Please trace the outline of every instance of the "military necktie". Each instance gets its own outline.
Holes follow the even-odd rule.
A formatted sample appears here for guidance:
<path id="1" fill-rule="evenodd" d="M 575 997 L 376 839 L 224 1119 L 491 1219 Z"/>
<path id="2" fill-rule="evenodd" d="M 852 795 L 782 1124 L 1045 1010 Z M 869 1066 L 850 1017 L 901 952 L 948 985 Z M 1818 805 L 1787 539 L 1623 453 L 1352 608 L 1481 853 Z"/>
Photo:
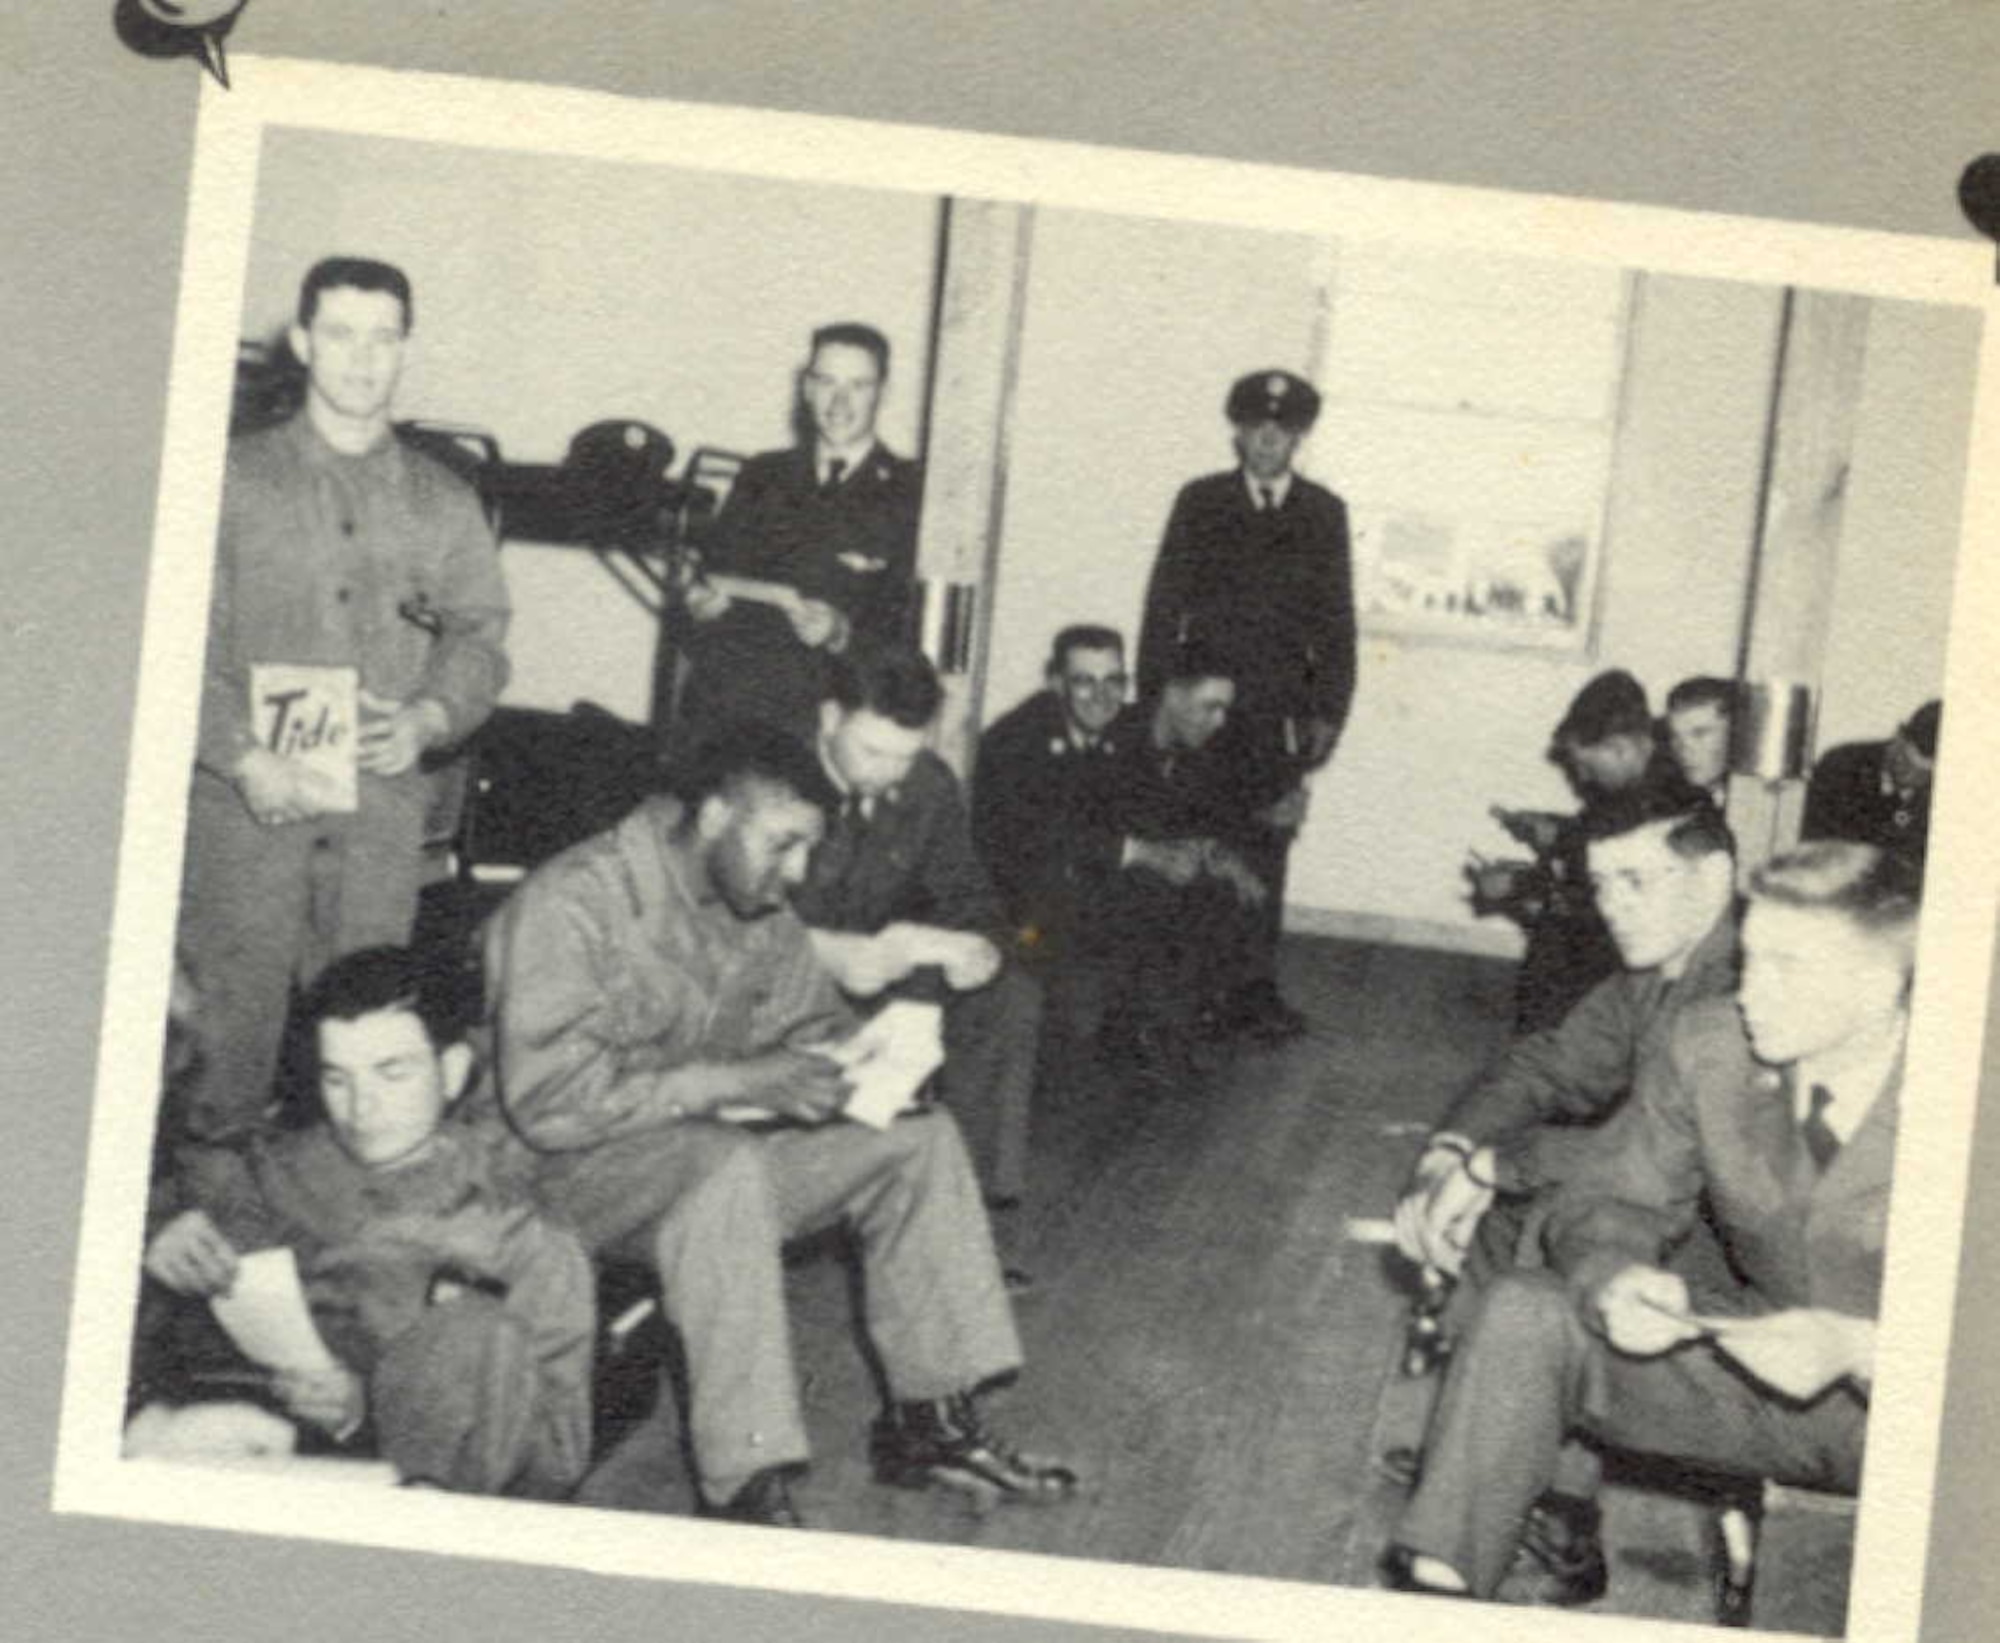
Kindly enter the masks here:
<path id="1" fill-rule="evenodd" d="M 823 495 L 837 490 L 847 467 L 846 459 L 834 458 L 829 461 L 825 479 L 820 488 Z"/>
<path id="2" fill-rule="evenodd" d="M 1817 1169 L 1824 1173 L 1841 1147 L 1841 1141 L 1824 1116 L 1833 1099 L 1833 1094 L 1825 1085 L 1814 1085 L 1810 1092 L 1809 1112 L 1801 1124 L 1801 1135 Z"/>

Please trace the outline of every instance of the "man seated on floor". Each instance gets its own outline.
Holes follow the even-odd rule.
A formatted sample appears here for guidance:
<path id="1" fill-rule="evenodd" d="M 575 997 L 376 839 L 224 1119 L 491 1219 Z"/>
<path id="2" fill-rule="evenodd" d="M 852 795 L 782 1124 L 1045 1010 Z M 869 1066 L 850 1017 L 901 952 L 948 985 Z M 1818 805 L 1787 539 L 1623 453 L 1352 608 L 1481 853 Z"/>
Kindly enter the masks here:
<path id="1" fill-rule="evenodd" d="M 1905 852 L 1921 862 L 1925 856 L 1942 705 L 1935 699 L 1921 707 L 1887 740 L 1844 744 L 1831 749 L 1817 760 L 1809 782 L 1802 828 L 1802 837 L 1847 839 Z"/>
<path id="2" fill-rule="evenodd" d="M 659 1276 L 663 1311 L 684 1342 L 698 1492 L 704 1513 L 755 1523 L 797 1525 L 788 1478 L 808 1457 L 785 1307 L 780 1247 L 788 1240 L 844 1222 L 858 1243 L 870 1333 L 889 1398 L 871 1433 L 876 1478 L 906 1487 L 941 1482 L 999 1498 L 1043 1501 L 1071 1492 L 1073 1473 L 1014 1454 L 984 1431 L 973 1392 L 1019 1368 L 1021 1353 L 979 1192 L 953 1118 L 938 1109 L 902 1116 L 882 1131 L 840 1117 L 849 1087 L 826 1049 L 855 1023 L 788 901 L 838 799 L 814 753 L 775 728 L 746 726 L 715 740 L 685 772 L 680 797 L 653 796 L 616 827 L 537 868 L 494 916 L 485 957 L 498 1075 L 479 1087 L 483 1116 L 511 1133 L 500 1145 L 529 1166 L 541 1198 L 575 1222 L 597 1255 L 643 1261 Z"/>
<path id="3" fill-rule="evenodd" d="M 1239 849 L 1249 817 L 1221 733 L 1232 709 L 1235 689 L 1222 658 L 1205 646 L 1189 645 L 1170 653 L 1156 697 L 1136 705 L 1121 724 L 1122 743 L 1102 824 L 1103 890 L 1096 913 L 1100 937 L 1110 952 L 1111 992 L 1120 1002 L 1105 1025 L 1111 1048 L 1134 1055 L 1148 1073 L 1184 1074 L 1195 1042 L 1242 1034 L 1268 1044 L 1296 1036 L 1300 1023 L 1290 1012 L 1278 1017 L 1261 1006 L 1275 991 L 1268 944 L 1260 938 L 1267 892 Z"/>
<path id="4" fill-rule="evenodd" d="M 959 1122 L 989 1203 L 1000 1209 L 1018 1202 L 1025 1188 L 1030 1115 L 1042 1014 L 1041 988 L 1018 965 L 1007 963 L 1008 917 L 974 846 L 959 779 L 926 742 L 943 697 L 934 667 L 919 650 L 898 646 L 855 650 L 830 660 L 830 694 L 819 708 L 818 757 L 839 800 L 791 902 L 826 964 L 851 999 L 869 1001 L 895 996 L 925 999 L 943 1006 L 946 1061 L 941 1077 L 944 1098 Z"/>
<path id="5" fill-rule="evenodd" d="M 1425 1143 L 1395 1211 L 1397 1246 L 1422 1274 L 1424 1286 L 1414 1314 L 1436 1333 L 1413 1333 L 1409 1373 L 1422 1372 L 1444 1353 L 1482 1285 L 1517 1262 L 1538 1262 L 1532 1231 L 1562 1168 L 1554 1134 L 1547 1126 L 1598 1124 L 1627 1097 L 1643 1065 L 1660 1054 L 1675 1018 L 1702 999 L 1731 997 L 1737 980 L 1733 838 L 1704 792 L 1684 785 L 1644 784 L 1594 807 L 1585 821 L 1589 881 L 1624 968 L 1589 991 L 1558 1025 L 1513 1041 L 1497 1062 L 1454 1103 Z M 1593 1493 L 1598 1470 L 1595 1452 L 1573 1444 L 1563 1451 L 1563 1484 L 1571 1493 Z M 1412 1479 L 1422 1463 L 1418 1451 L 1398 1445 L 1381 1457 L 1390 1474 Z"/>
<path id="6" fill-rule="evenodd" d="M 1726 809 L 1733 732 L 1740 692 L 1735 680 L 1712 676 L 1694 676 L 1677 683 L 1668 694 L 1666 706 L 1666 741 L 1671 758 L 1685 781 L 1706 791 L 1719 809 Z"/>
<path id="7" fill-rule="evenodd" d="M 981 736 L 972 785 L 972 830 L 979 853 L 1006 908 L 1015 952 L 1047 978 L 1077 956 L 1076 947 L 1088 924 L 1087 906 L 1098 892 L 1091 846 L 1101 825 L 1106 772 L 1124 737 L 1112 729 L 1125 707 L 1128 678 L 1122 638 L 1114 628 L 1078 623 L 1057 633 L 1045 671 L 1045 685 L 1000 717 Z"/>
<path id="8" fill-rule="evenodd" d="M 156 1190 L 143 1269 L 151 1281 L 180 1298 L 227 1296 L 252 1253 L 292 1250 L 306 1300 L 332 1360 L 326 1367 L 258 1371 L 228 1349 L 205 1309 L 174 1308 L 140 1357 L 164 1394 L 186 1394 L 219 1382 L 265 1389 L 287 1415 L 344 1449 L 372 1447 L 406 1481 L 465 1491 L 559 1498 L 575 1487 L 589 1458 L 596 1291 L 589 1263 L 575 1236 L 544 1219 L 525 1192 L 496 1178 L 482 1142 L 446 1113 L 470 1074 L 472 1053 L 440 1004 L 441 982 L 399 948 L 369 948 L 338 961 L 319 978 L 305 1003 L 325 1115 L 310 1128 L 256 1137 L 242 1150 L 185 1146 Z"/>
<path id="9" fill-rule="evenodd" d="M 1406 1588 L 1566 1604 L 1599 1596 L 1607 1583 L 1595 1501 L 1552 1490 L 1565 1435 L 1701 1466 L 1850 1494 L 1858 1487 L 1869 1396 L 1919 889 L 1911 862 L 1868 846 L 1820 842 L 1776 859 L 1754 874 L 1742 931 L 1743 973 L 1737 1000 L 1705 999 L 1676 1020 L 1664 1053 L 1643 1065 L 1633 1097 L 1556 1198 L 1545 1240 L 1553 1270 L 1508 1272 L 1489 1286 L 1445 1381 L 1422 1478 L 1384 1563 L 1389 1583 Z M 1698 1298 L 1661 1261 L 1705 1206 L 1741 1288 Z"/>
<path id="10" fill-rule="evenodd" d="M 1589 895 L 1582 816 L 1495 808 L 1493 815 L 1514 838 L 1536 852 L 1534 862 L 1472 863 L 1476 912 L 1501 912 L 1521 925 L 1528 941 L 1516 980 L 1516 1030 L 1527 1034 L 1555 1025 L 1589 989 L 1618 969 L 1618 955 Z M 1609 670 L 1594 677 L 1575 696 L 1554 734 L 1546 756 L 1562 770 L 1586 813 L 1593 804 L 1643 782 L 1670 779 L 1675 773 L 1658 743 L 1644 687 L 1625 670 Z"/>

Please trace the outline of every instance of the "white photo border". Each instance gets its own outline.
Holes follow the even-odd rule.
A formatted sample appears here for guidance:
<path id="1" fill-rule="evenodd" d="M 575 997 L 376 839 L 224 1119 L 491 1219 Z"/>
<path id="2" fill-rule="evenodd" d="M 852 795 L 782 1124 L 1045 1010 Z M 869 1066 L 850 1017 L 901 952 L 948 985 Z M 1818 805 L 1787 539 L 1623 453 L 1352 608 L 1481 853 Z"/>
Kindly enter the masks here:
<path id="1" fill-rule="evenodd" d="M 243 56 L 232 59 L 233 91 L 205 84 L 197 130 L 113 924 L 55 1482 L 55 1509 L 599 1571 L 1230 1637 L 1309 1636 L 1379 1626 L 1410 1638 L 1604 1638 L 1612 1620 L 1439 1604 L 1362 1590 L 827 1534 L 784 1536 L 672 1518 L 396 1491 L 367 1496 L 306 1480 L 203 1472 L 119 1459 L 119 1431 L 167 990 L 211 559 L 261 137 L 268 127 L 288 127 L 1229 224 L 1456 247 L 1486 247 L 1663 272 L 1972 307 L 1985 313 L 1946 675 L 1955 710 L 1946 728 L 1907 1079 L 1900 1134 L 1868 1472 L 1859 1514 L 1850 1636 L 1893 1643 L 1917 1638 L 1933 1488 L 1994 928 L 1996 844 L 1982 833 L 1981 762 L 2000 663 L 1980 633 L 2000 594 L 1995 558 L 1963 544 L 2000 541 L 2000 325 L 1991 249 L 1983 244 L 1089 147 L 1078 144 L 651 100 L 527 84 Z M 1702 1636 L 1709 1630 L 1633 1620 L 1621 1624 L 1648 1637 Z"/>

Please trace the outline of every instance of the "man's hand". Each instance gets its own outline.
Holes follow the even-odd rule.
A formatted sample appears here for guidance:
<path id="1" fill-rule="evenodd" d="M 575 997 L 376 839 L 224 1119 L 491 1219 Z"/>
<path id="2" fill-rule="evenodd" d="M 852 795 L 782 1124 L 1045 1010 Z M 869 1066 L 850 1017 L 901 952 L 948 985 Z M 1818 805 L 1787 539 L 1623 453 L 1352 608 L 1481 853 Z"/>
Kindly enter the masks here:
<path id="1" fill-rule="evenodd" d="M 244 805 L 260 824 L 274 826 L 312 819 L 325 811 L 324 797 L 306 779 L 308 771 L 259 746 L 245 753 L 235 770 L 234 781 Z"/>
<path id="2" fill-rule="evenodd" d="M 1258 814 L 1256 819 L 1271 828 L 1281 831 L 1295 831 L 1302 826 L 1308 811 L 1308 792 L 1302 785 L 1292 789 Z"/>
<path id="3" fill-rule="evenodd" d="M 1491 816 L 1514 840 L 1543 855 L 1553 849 L 1560 835 L 1564 817 L 1551 813 L 1509 809 L 1497 805 L 1489 807 Z"/>
<path id="4" fill-rule="evenodd" d="M 1413 1263 L 1433 1267 L 1455 1278 L 1460 1273 L 1466 1251 L 1494 1195 L 1492 1149 L 1480 1149 L 1469 1158 L 1459 1147 L 1432 1144 L 1419 1156 L 1410 1181 L 1396 1207 L 1394 1219 L 1398 1248 Z"/>
<path id="5" fill-rule="evenodd" d="M 1002 955 L 998 946 L 986 937 L 975 932 L 949 931 L 940 933 L 945 937 L 939 960 L 946 982 L 954 991 L 967 992 L 982 988 L 992 981 L 1001 967 Z"/>
<path id="6" fill-rule="evenodd" d="M 1849 1377 L 1864 1387 L 1873 1375 L 1874 1321 L 1817 1308 L 1796 1308 L 1744 1319 L 1711 1318 L 1716 1347 L 1765 1385 L 1799 1402 L 1813 1399 L 1837 1381 Z"/>
<path id="7" fill-rule="evenodd" d="M 1269 896 L 1266 886 L 1237 854 L 1217 844 L 1206 853 L 1207 872 L 1230 886 L 1240 903 L 1247 907 L 1262 906 Z"/>
<path id="8" fill-rule="evenodd" d="M 807 648 L 839 651 L 845 648 L 849 632 L 848 621 L 839 610 L 823 601 L 802 597 L 795 606 L 787 606 L 786 614 L 797 637 Z"/>
<path id="9" fill-rule="evenodd" d="M 1151 841 L 1133 838 L 1128 841 L 1126 864 L 1156 873 L 1178 888 L 1191 885 L 1202 872 L 1206 841 L 1191 840 Z"/>
<path id="10" fill-rule="evenodd" d="M 1596 1305 L 1606 1336 L 1616 1349 L 1634 1357 L 1655 1357 L 1707 1333 L 1706 1325 L 1692 1316 L 1685 1280 L 1660 1268 L 1635 1264 L 1620 1270 L 1602 1285 L 1596 1296 Z"/>
<path id="11" fill-rule="evenodd" d="M 819 959 L 843 991 L 855 997 L 871 997 L 905 978 L 915 967 L 939 961 L 927 956 L 929 931 L 925 927 L 899 922 L 873 935 L 810 928 L 808 933 Z"/>
<path id="12" fill-rule="evenodd" d="M 428 697 L 405 702 L 379 697 L 363 688 L 358 697 L 363 716 L 358 738 L 357 766 L 362 770 L 383 777 L 397 777 L 412 768 L 429 747 L 439 744 L 450 734 L 449 718 L 442 704 Z"/>
<path id="13" fill-rule="evenodd" d="M 709 623 L 717 620 L 732 608 L 733 600 L 730 596 L 699 576 L 690 576 L 681 586 L 681 602 L 688 615 L 699 623 Z"/>
<path id="14" fill-rule="evenodd" d="M 738 1102 L 763 1107 L 783 1117 L 802 1124 L 819 1125 L 839 1115 L 851 1091 L 842 1068 L 829 1057 L 809 1049 L 786 1048 L 765 1053 L 742 1064 L 744 1079 L 740 1094 L 718 1105 Z"/>
<path id="15" fill-rule="evenodd" d="M 165 1225 L 152 1239 L 143 1255 L 143 1271 L 170 1289 L 182 1295 L 205 1297 L 225 1293 L 232 1287 L 238 1268 L 238 1253 L 202 1209 L 189 1209 Z"/>
<path id="16" fill-rule="evenodd" d="M 274 1377 L 273 1388 L 284 1407 L 296 1419 L 319 1428 L 341 1439 L 348 1436 L 363 1423 L 367 1410 L 365 1383 L 349 1369 L 338 1364 L 323 1370 L 279 1370 Z"/>

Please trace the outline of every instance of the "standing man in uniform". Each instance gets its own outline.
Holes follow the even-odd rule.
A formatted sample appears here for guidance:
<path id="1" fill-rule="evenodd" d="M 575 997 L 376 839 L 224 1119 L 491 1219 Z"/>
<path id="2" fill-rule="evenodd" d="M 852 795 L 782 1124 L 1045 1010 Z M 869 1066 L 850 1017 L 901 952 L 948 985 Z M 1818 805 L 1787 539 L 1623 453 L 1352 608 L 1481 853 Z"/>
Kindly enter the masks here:
<path id="1" fill-rule="evenodd" d="M 1254 818 L 1245 860 L 1268 893 L 1264 939 L 1273 953 L 1281 930 L 1286 858 L 1305 811 L 1304 777 L 1330 759 L 1348 714 L 1355 680 L 1355 624 L 1346 506 L 1338 496 L 1293 471 L 1293 456 L 1317 417 L 1321 399 L 1311 384 L 1284 370 L 1252 372 L 1234 384 L 1225 404 L 1239 458 L 1238 468 L 1191 481 L 1176 499 L 1149 585 L 1138 653 L 1140 696 L 1156 700 L 1177 647 L 1196 643 L 1222 659 L 1237 687 L 1227 744 L 1241 771 L 1241 789 Z M 1261 981 L 1236 1000 L 1233 1026 L 1269 1040 L 1296 1036 L 1305 1020 L 1281 1000 L 1274 981 Z"/>
<path id="2" fill-rule="evenodd" d="M 304 407 L 288 423 L 235 440 L 229 449 L 213 584 L 179 926 L 181 950 L 201 986 L 209 1034 L 204 1064 L 191 1079 L 184 1124 L 196 1138 L 214 1140 L 253 1127 L 270 1103 L 291 988 L 308 984 L 334 958 L 366 946 L 406 944 L 416 913 L 426 789 L 419 763 L 426 751 L 459 742 L 488 716 L 508 674 L 503 642 L 509 609 L 492 531 L 470 487 L 394 437 L 389 414 L 413 319 L 410 285 L 402 270 L 370 259 L 324 259 L 305 276 L 289 341 L 308 372 Z"/>
<path id="3" fill-rule="evenodd" d="M 688 670 L 679 718 L 692 733 L 745 717 L 775 723 L 809 740 L 824 691 L 826 662 L 856 640 L 885 645 L 909 638 L 921 483 L 919 466 L 882 446 L 875 426 L 889 371 L 890 345 L 881 332 L 864 324 L 837 322 L 813 333 L 809 361 L 799 375 L 800 443 L 746 462 L 702 552 L 703 571 L 781 585 L 799 596 L 788 608 L 730 596 L 698 576 L 684 591 Z"/>

